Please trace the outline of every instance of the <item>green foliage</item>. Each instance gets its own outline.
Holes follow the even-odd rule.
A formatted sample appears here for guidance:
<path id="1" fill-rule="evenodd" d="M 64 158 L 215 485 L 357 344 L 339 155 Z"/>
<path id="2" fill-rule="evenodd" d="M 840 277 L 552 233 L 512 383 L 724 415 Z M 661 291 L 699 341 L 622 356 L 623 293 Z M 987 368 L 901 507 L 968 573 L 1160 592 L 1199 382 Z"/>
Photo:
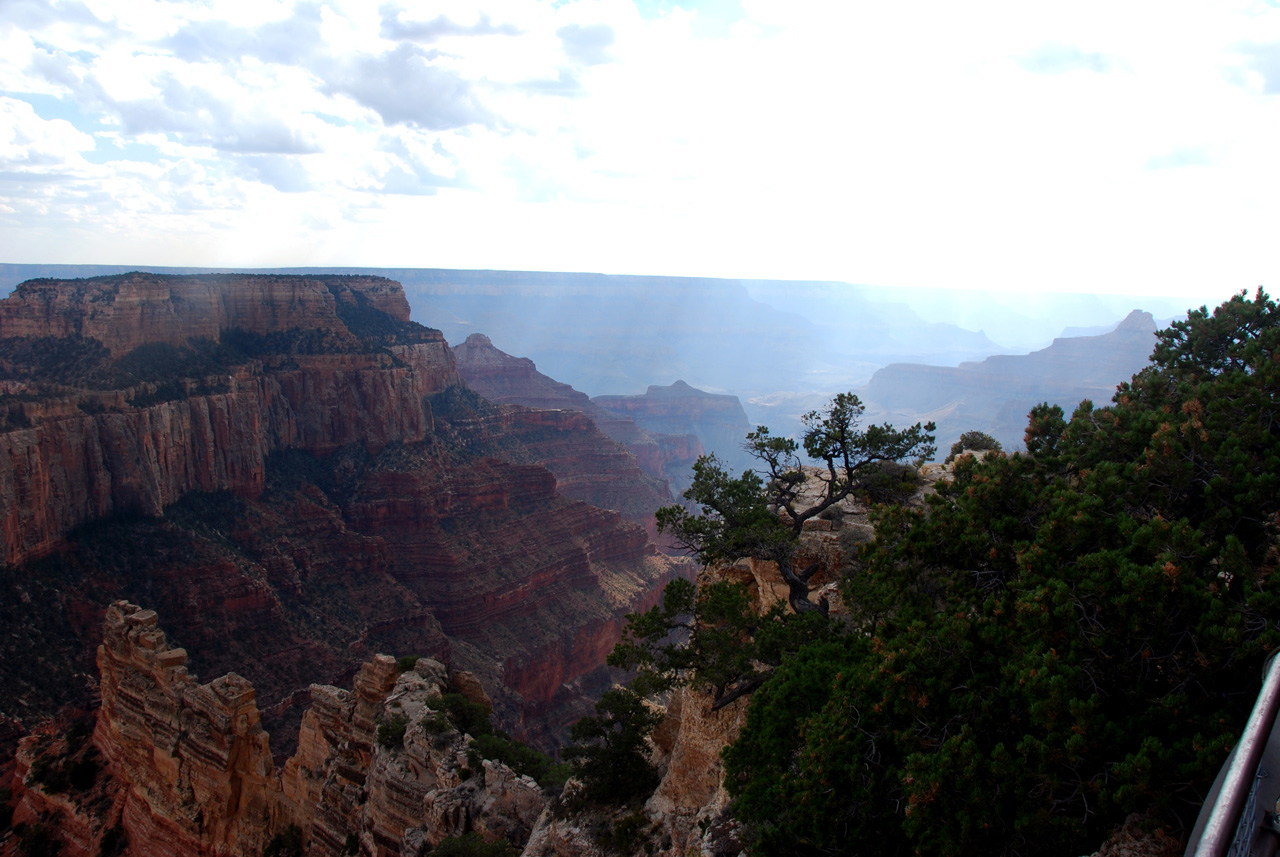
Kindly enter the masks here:
<path id="1" fill-rule="evenodd" d="M 725 754 L 728 788 L 760 854 L 846 853 L 874 841 L 876 854 L 1077 854 L 1091 850 L 1132 812 L 1150 813 L 1187 828 L 1251 707 L 1264 655 L 1280 643 L 1280 601 L 1270 581 L 1280 561 L 1275 528 L 1280 500 L 1280 313 L 1261 292 L 1252 302 L 1240 295 L 1210 314 L 1202 309 L 1160 335 L 1151 366 L 1120 387 L 1110 408 L 1083 402 L 1068 422 L 1059 409 L 1042 404 L 1029 414 L 1027 455 L 961 460 L 925 510 L 885 506 L 876 514 L 877 541 L 866 547 L 844 590 L 862 634 L 805 644 L 755 694 L 742 735 Z"/>
<path id="2" fill-rule="evenodd" d="M 396 663 L 396 669 L 398 673 L 403 673 L 412 670 L 421 657 L 420 655 L 401 656 Z"/>
<path id="3" fill-rule="evenodd" d="M 802 416 L 805 431 L 801 442 L 773 436 L 763 425 L 747 435 L 746 448 L 762 465 L 762 472 L 747 471 L 734 478 L 714 455 L 700 457 L 695 464 L 693 481 L 683 496 L 701 511 L 696 513 L 680 506 L 663 507 L 656 512 L 659 530 L 673 535 L 679 544 L 693 552 L 703 564 L 749 556 L 788 564 L 804 524 L 854 493 L 869 473 L 883 478 L 882 464 L 911 458 L 928 459 L 934 454 L 933 423 L 898 430 L 887 424 L 858 427 L 865 408 L 855 394 L 837 394 L 825 409 Z M 803 471 L 799 451 L 802 446 L 809 458 L 821 463 L 820 475 L 812 478 Z M 810 478 L 820 482 L 816 504 L 801 503 Z"/>
<path id="4" fill-rule="evenodd" d="M 406 715 L 402 713 L 398 713 L 388 716 L 377 728 L 377 742 L 386 749 L 393 750 L 402 748 L 408 722 Z"/>
<path id="5" fill-rule="evenodd" d="M 304 857 L 301 829 L 296 825 L 289 825 L 284 832 L 276 834 L 263 849 L 263 857 Z"/>
<path id="6" fill-rule="evenodd" d="M 433 857 L 516 857 L 521 852 L 505 840 L 498 840 L 488 843 L 479 833 L 472 831 L 460 837 L 447 837 L 434 847 L 430 853 Z"/>
<path id="7" fill-rule="evenodd" d="M 697 589 L 689 582 L 679 578 L 666 586 L 662 603 L 642 614 L 628 614 L 623 638 L 608 658 L 609 665 L 634 672 L 629 687 L 640 696 L 657 696 L 680 684 L 690 683 L 711 693 L 716 706 L 725 704 L 757 687 L 786 656 L 813 640 L 842 635 L 844 628 L 830 624 L 820 613 L 792 614 L 780 602 L 764 615 L 756 614 L 746 586 L 732 581 L 718 581 Z"/>
<path id="8" fill-rule="evenodd" d="M 490 717 L 491 710 L 482 704 L 473 702 L 458 693 L 449 693 L 440 697 L 427 700 L 430 707 L 445 714 L 453 725 L 461 732 L 476 737 L 494 732 Z"/>
<path id="9" fill-rule="evenodd" d="M 594 804 L 625 804 L 643 798 L 655 788 L 659 779 L 657 770 L 648 760 L 646 739 L 662 717 L 648 706 L 643 698 L 628 688 L 614 688 L 605 693 L 595 707 L 596 715 L 580 719 L 571 729 L 571 736 L 575 743 L 564 750 L 564 757 L 574 763 L 574 774 L 582 782 L 581 801 Z"/>
<path id="10" fill-rule="evenodd" d="M 948 464 L 965 450 L 993 450 L 997 452 L 1002 451 L 1002 446 L 999 441 L 987 433 L 976 430 L 971 430 L 963 433 L 958 441 L 951 446 L 949 454 L 944 463 Z"/>
<path id="11" fill-rule="evenodd" d="M 472 746 L 482 758 L 497 761 L 505 764 L 518 774 L 530 776 L 545 789 L 558 790 L 570 776 L 569 765 L 558 764 L 546 754 L 513 739 L 500 731 L 475 737 Z"/>
<path id="12" fill-rule="evenodd" d="M 774 558 L 789 556 L 793 548 L 794 534 L 769 507 L 764 482 L 758 474 L 748 470 L 736 478 L 726 471 L 717 456 L 701 456 L 694 465 L 691 487 L 683 493 L 686 499 L 699 505 L 701 513 L 697 514 L 677 505 L 660 508 L 655 515 L 659 531 L 673 535 L 681 546 L 694 552 L 703 564 L 721 560 L 731 560 L 746 556 Z"/>

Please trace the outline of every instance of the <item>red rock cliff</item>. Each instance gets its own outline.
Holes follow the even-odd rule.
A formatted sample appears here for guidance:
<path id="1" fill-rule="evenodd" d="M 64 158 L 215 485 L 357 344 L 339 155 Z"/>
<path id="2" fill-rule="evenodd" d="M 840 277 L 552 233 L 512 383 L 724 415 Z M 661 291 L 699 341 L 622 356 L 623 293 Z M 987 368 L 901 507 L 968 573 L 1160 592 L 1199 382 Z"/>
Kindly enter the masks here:
<path id="1" fill-rule="evenodd" d="M 72 527 L 119 510 L 155 516 L 186 492 L 228 490 L 250 497 L 262 492 L 265 457 L 276 450 L 296 448 L 323 455 L 352 442 L 376 449 L 393 442 L 417 442 L 431 431 L 421 400 L 457 381 L 452 355 L 438 332 L 419 327 L 403 342 L 365 353 L 294 354 L 286 361 L 247 360 L 215 381 L 221 392 L 137 407 L 150 389 L 100 390 L 37 386 L 26 380 L 0 381 L 0 397 L 21 396 L 23 427 L 0 434 L 0 529 L 4 535 L 3 561 L 10 564 L 47 553 Z M 317 328 L 353 336 L 340 316 L 347 303 L 359 300 L 406 322 L 408 309 L 397 283 L 379 278 L 221 277 L 168 277 L 136 274 L 82 281 L 35 281 L 23 284 L 0 304 L 0 338 L 84 336 L 103 342 L 114 355 L 148 343 L 182 344 L 200 337 L 215 340 L 229 328 L 268 333 L 295 328 Z"/>
<path id="2" fill-rule="evenodd" d="M 136 273 L 79 280 L 34 280 L 20 284 L 9 297 L 0 302 L 0 337 L 80 337 L 100 341 L 116 357 L 144 344 L 160 342 L 179 345 L 197 337 L 218 341 L 224 331 L 236 328 L 261 334 L 293 328 L 314 329 L 334 326 L 339 302 L 352 302 L 358 293 L 373 307 L 400 321 L 409 320 L 409 307 L 400 284 L 378 276 L 318 277 L 231 274 L 219 275 L 172 276 Z"/>
<path id="3" fill-rule="evenodd" d="M 531 359 L 514 357 L 494 347 L 486 335 L 473 334 L 453 349 L 459 373 L 470 387 L 492 401 L 546 410 L 569 410 L 585 414 L 600 432 L 627 450 L 632 460 L 625 459 L 609 445 L 601 443 L 591 457 L 593 464 L 607 462 L 611 478 L 584 483 L 573 460 L 561 457 L 545 463 L 559 478 L 562 491 L 569 496 L 609 508 L 618 508 L 631 519 L 647 524 L 653 537 L 652 510 L 671 502 L 688 484 L 693 463 L 705 451 L 693 433 L 665 434 L 644 430 L 631 418 L 607 411 L 597 406 L 584 394 L 539 372 Z M 617 477 L 638 467 L 644 474 L 662 481 L 666 486 L 645 486 L 639 474 Z M 625 484 L 635 484 L 629 496 L 621 496 L 618 489 Z"/>
<path id="4" fill-rule="evenodd" d="M 564 497 L 574 487 L 615 509 L 633 495 L 618 466 L 627 453 L 598 454 L 601 437 L 582 415 L 493 405 L 458 385 L 451 355 L 438 333 L 381 311 L 395 291 L 352 288 L 350 278 L 301 278 L 324 289 L 282 278 L 244 278 L 254 296 L 270 286 L 283 306 L 260 311 L 275 324 L 325 323 L 320 329 L 289 328 L 258 334 L 222 330 L 226 343 L 161 344 L 192 367 L 222 359 L 224 374 L 189 373 L 112 387 L 138 353 L 115 359 L 89 340 L 7 336 L 34 327 L 0 329 L 0 383 L 26 390 L 0 399 L 9 430 L 0 432 L 0 516 L 13 575 L 0 576 L 0 619 L 18 633 L 0 636 L 0 713 L 28 723 L 66 703 L 87 704 L 103 608 L 120 597 L 147 602 L 171 618 L 173 640 L 197 652 L 202 673 L 238 671 L 254 683 L 277 752 L 290 750 L 309 685 L 343 683 L 376 651 L 430 655 L 478 674 L 507 728 L 550 747 L 585 708 L 626 613 L 649 605 L 664 582 L 687 567 L 655 553 L 643 530 L 610 511 Z M 130 283 L 184 279 L 128 277 L 20 288 L 13 318 L 30 318 L 40 301 L 59 319 L 120 300 Z M 166 307 L 111 318 L 152 335 L 136 318 L 182 320 L 184 302 L 166 299 Z M 93 358 L 79 375 L 42 353 Z M 191 287 L 151 284 L 149 294 L 188 294 Z M 217 282 L 234 289 L 242 281 L 231 276 Z"/>

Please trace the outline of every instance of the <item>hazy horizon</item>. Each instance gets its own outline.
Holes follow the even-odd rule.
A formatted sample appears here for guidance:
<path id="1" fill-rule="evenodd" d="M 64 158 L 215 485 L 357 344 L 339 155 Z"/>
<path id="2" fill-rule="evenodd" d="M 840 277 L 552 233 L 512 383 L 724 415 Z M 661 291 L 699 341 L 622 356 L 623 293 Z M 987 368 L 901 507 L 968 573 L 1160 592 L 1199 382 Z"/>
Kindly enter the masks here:
<path id="1" fill-rule="evenodd" d="M 257 4 L 155 0 L 8 0 L 0 17 L 0 256 L 11 263 L 138 263 L 239 269 L 298 265 L 475 268 L 838 281 L 907 289 L 1177 295 L 1196 306 L 1274 282 L 1280 264 L 1268 250 L 1280 218 L 1280 168 L 1272 154 L 1280 123 L 1280 8 L 1256 2 L 1079 4 L 1060 10 L 1009 2 L 910 5 L 762 0 L 529 0 L 441 1 L 428 12 L 397 1 L 374 6 L 347 0 L 287 0 Z"/>

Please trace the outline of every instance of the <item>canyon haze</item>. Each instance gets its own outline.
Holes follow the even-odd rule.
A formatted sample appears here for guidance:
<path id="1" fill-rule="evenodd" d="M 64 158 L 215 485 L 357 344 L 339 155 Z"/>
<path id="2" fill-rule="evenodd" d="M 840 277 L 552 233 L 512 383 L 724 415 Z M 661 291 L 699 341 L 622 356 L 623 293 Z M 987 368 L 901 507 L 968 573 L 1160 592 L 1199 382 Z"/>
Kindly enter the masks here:
<path id="1" fill-rule="evenodd" d="M 1113 340 L 1100 339 L 1136 310 L 1146 311 L 1158 327 L 1187 312 L 1186 300 L 1164 297 L 1052 293 L 1010 294 L 939 289 L 899 289 L 830 282 L 632 276 L 573 273 L 395 268 L 286 268 L 272 273 L 377 275 L 401 282 L 414 319 L 439 330 L 455 348 L 477 332 L 504 355 L 531 360 L 537 372 L 590 398 L 636 396 L 682 383 L 701 392 L 737 396 L 749 426 L 769 425 L 777 435 L 799 433 L 801 416 L 841 391 L 857 391 L 868 406 L 868 418 L 898 421 L 937 418 L 943 452 L 965 429 L 980 429 L 997 435 L 1011 448 L 1018 444 L 1027 402 L 1049 400 L 1071 411 L 1083 393 L 1100 399 L 1135 370 L 1133 354 L 1144 349 L 1131 343 L 1112 354 Z M 922 384 L 930 398 L 902 408 L 901 369 L 873 380 L 886 366 L 957 367 L 1000 355 L 1014 358 L 1040 352 L 1027 363 L 1006 359 L 1001 370 L 1021 379 L 1010 396 L 1001 396 L 997 380 L 980 393 L 972 385 Z M 129 266 L 0 264 L 0 290 L 36 276 L 78 277 L 127 272 Z M 1053 340 L 1089 337 L 1064 367 L 1068 373 L 1088 363 L 1089 382 L 1070 387 L 1054 364 Z M 737 466 L 747 465 L 736 442 L 702 433 L 702 447 Z M 143 268 L 162 273 L 210 273 L 208 268 Z"/>

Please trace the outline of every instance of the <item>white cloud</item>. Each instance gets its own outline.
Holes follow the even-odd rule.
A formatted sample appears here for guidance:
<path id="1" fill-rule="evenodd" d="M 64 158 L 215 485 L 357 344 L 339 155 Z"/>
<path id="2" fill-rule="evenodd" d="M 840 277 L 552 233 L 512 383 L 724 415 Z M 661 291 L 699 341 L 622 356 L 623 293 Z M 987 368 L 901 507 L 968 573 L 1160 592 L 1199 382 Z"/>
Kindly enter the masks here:
<path id="1" fill-rule="evenodd" d="M 888 4 L 866 0 L 744 0 L 643 14 L 629 0 L 441 0 L 430 8 L 359 0 L 10 1 L 0 25 L 0 92 L 12 132 L 0 194 L 3 245 L 44 254 L 28 261 L 115 261 L 185 264 L 343 264 L 592 269 L 621 272 L 830 278 L 896 284 L 1230 291 L 1277 279 L 1268 241 L 1280 224 L 1280 169 L 1273 158 L 1280 126 L 1279 10 L 1247 3 L 1080 1 L 1063 7 L 1014 2 Z M 79 224 L 60 246 L 58 227 Z"/>

